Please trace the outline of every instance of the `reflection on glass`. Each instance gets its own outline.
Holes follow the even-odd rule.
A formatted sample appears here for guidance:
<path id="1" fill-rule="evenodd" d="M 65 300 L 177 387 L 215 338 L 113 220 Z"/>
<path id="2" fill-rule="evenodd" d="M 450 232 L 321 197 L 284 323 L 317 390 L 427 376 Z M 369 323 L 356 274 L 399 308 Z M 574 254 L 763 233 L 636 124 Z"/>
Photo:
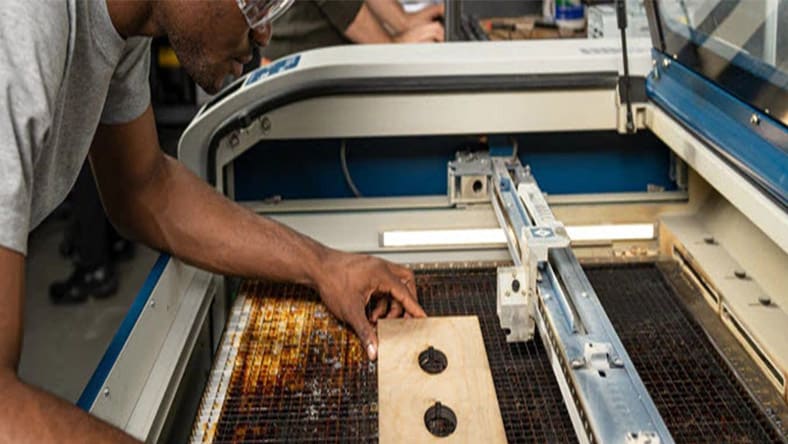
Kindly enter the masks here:
<path id="1" fill-rule="evenodd" d="M 788 32 L 788 0 L 657 0 L 666 52 L 750 104 L 788 125 Z"/>
<path id="2" fill-rule="evenodd" d="M 729 60 L 733 60 L 737 55 L 743 55 L 776 68 L 784 73 L 788 73 L 788 0 L 662 0 L 660 5 L 663 21 L 672 30 L 713 51 Z"/>

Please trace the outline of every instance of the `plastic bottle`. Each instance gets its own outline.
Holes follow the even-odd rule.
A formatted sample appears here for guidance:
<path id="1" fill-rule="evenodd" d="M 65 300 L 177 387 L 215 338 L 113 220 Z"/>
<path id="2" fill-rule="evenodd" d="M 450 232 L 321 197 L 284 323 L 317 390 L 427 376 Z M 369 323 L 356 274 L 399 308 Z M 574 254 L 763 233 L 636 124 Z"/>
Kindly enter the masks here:
<path id="1" fill-rule="evenodd" d="M 585 8 L 581 1 L 582 0 L 555 0 L 555 17 L 556 23 L 559 28 L 575 30 L 583 29 L 585 26 Z"/>

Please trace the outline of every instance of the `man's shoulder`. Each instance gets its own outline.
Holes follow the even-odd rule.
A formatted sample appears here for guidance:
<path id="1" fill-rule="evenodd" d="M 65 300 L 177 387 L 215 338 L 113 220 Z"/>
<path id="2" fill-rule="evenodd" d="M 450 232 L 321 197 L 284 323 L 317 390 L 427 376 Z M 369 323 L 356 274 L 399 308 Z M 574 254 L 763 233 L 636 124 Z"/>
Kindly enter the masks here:
<path id="1" fill-rule="evenodd" d="M 0 9 L 0 46 L 5 53 L 13 59 L 16 54 L 20 60 L 8 60 L 12 63 L 20 63 L 31 57 L 51 56 L 64 57 L 68 47 L 76 12 L 75 7 L 75 0 L 11 0 L 3 3 Z"/>
<path id="2" fill-rule="evenodd" d="M 31 27 L 28 32 L 38 30 L 46 30 L 48 35 L 55 31 L 70 29 L 71 17 L 75 14 L 76 4 L 75 0 L 11 0 L 7 2 L 3 2 L 3 6 L 0 10 L 0 21 L 7 25 L 15 27 L 23 25 Z"/>

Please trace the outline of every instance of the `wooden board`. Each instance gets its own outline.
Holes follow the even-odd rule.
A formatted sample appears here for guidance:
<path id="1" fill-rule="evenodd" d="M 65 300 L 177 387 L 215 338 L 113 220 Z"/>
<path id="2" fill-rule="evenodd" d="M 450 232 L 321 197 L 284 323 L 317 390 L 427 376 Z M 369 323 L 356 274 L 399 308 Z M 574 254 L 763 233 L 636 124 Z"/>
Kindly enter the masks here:
<path id="1" fill-rule="evenodd" d="M 378 406 L 380 443 L 450 442 L 487 443 L 506 442 L 506 437 L 478 320 L 475 316 L 457 317 L 435 317 L 422 319 L 380 319 L 378 326 L 379 349 L 378 364 L 378 377 L 379 399 Z M 451 408 L 457 417 L 457 428 L 452 434 L 444 438 L 435 437 L 427 429 L 424 423 L 424 413 L 437 401 Z M 441 373 L 433 375 L 421 370 L 417 356 L 431 345 L 442 351 L 447 357 L 448 367 Z"/>

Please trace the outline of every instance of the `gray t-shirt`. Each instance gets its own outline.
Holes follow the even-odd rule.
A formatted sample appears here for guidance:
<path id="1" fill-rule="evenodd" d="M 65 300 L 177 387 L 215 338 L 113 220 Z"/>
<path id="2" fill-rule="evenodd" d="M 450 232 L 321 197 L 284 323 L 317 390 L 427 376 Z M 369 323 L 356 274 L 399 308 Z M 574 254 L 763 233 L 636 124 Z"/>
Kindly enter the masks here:
<path id="1" fill-rule="evenodd" d="M 123 39 L 117 32 L 109 17 L 105 0 L 5 0 L 0 8 L 0 135 L 0 246 L 26 254 L 28 233 L 63 201 L 73 185 L 84 162 L 99 122 L 112 124 L 129 122 L 140 116 L 151 102 L 148 83 L 150 38 Z"/>

